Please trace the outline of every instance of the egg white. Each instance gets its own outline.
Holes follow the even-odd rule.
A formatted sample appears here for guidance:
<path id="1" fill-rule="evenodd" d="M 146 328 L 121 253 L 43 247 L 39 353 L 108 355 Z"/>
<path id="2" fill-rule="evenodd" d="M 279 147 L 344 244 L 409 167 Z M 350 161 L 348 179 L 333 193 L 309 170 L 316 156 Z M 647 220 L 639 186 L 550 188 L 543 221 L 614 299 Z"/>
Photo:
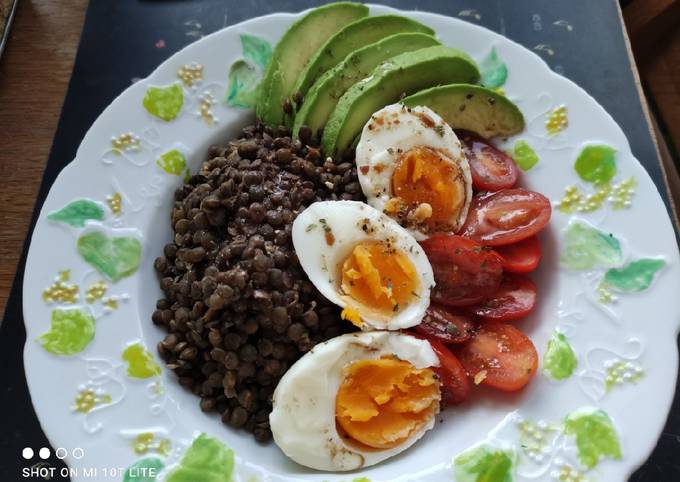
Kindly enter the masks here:
<path id="1" fill-rule="evenodd" d="M 439 360 L 428 342 L 405 334 L 380 331 L 346 334 L 317 345 L 294 364 L 279 381 L 273 396 L 273 409 L 269 418 L 274 441 L 285 454 L 297 463 L 317 470 L 338 471 L 347 471 L 374 465 L 407 449 L 434 426 L 434 416 L 419 430 L 400 445 L 389 449 L 367 451 L 348 444 L 337 432 L 335 414 L 335 401 L 337 392 L 342 382 L 342 368 L 356 360 L 375 359 L 387 355 L 393 355 L 412 364 L 418 369 L 439 366 Z"/>
<path id="2" fill-rule="evenodd" d="M 391 218 L 364 203 L 355 201 L 326 201 L 314 203 L 297 216 L 292 228 L 292 238 L 295 251 L 301 265 L 310 280 L 323 296 L 343 308 L 349 305 L 357 310 L 363 321 L 365 329 L 380 329 L 397 330 L 417 325 L 422 319 L 429 304 L 431 288 L 435 285 L 432 268 L 423 250 L 412 235 Z M 404 252 L 415 268 L 419 281 L 418 291 L 408 306 L 388 317 L 368 310 L 359 303 L 351 301 L 348 295 L 341 293 L 339 278 L 342 264 L 358 243 L 370 241 L 388 241 L 395 247 Z M 326 239 L 327 231 L 335 238 L 330 246 Z"/>
<path id="3" fill-rule="evenodd" d="M 457 216 L 449 221 L 452 233 L 460 228 L 465 221 L 472 197 L 472 180 L 469 165 L 459 140 L 449 125 L 437 114 L 426 106 L 419 106 L 408 108 L 401 104 L 392 104 L 374 113 L 363 129 L 356 151 L 356 161 L 358 177 L 362 190 L 369 205 L 384 213 L 386 203 L 395 195 L 392 191 L 391 182 L 398 158 L 402 153 L 419 146 L 430 147 L 444 154 L 461 168 L 465 190 L 465 204 Z M 419 240 L 426 239 L 431 233 L 427 233 L 417 226 L 411 224 L 406 228 Z M 426 115 L 434 126 L 427 126 L 422 117 Z"/>

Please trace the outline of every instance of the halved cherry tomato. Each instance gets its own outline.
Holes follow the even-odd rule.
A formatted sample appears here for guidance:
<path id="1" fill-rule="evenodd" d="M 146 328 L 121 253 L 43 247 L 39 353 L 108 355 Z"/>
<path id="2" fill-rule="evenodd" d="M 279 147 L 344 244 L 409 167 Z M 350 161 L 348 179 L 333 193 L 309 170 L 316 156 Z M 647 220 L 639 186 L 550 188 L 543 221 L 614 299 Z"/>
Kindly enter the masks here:
<path id="1" fill-rule="evenodd" d="M 432 299 L 438 303 L 450 306 L 465 306 L 479 302 L 494 294 L 500 283 L 502 276 L 502 260 L 494 251 L 472 240 L 461 236 L 440 234 L 431 237 L 421 243 L 432 266 L 436 285 L 432 291 Z"/>
<path id="2" fill-rule="evenodd" d="M 517 188 L 490 193 L 476 194 L 472 200 L 465 224 L 459 234 L 489 246 L 496 246 L 514 243 L 532 236 L 545 227 L 551 217 L 551 205 L 549 200 L 541 194 L 521 188 Z"/>
<path id="3" fill-rule="evenodd" d="M 435 338 L 445 343 L 462 343 L 469 340 L 474 328 L 474 324 L 472 318 L 468 315 L 455 313 L 445 307 L 431 304 L 428 308 L 424 317 L 420 324 L 414 327 L 417 332 L 424 335 Z"/>
<path id="4" fill-rule="evenodd" d="M 429 342 L 433 350 L 438 357 L 441 365 L 433 368 L 440 378 L 442 394 L 442 403 L 445 405 L 451 405 L 460 404 L 468 398 L 471 390 L 470 384 L 464 367 L 455 355 L 441 342 L 434 338 L 415 333 L 411 333 L 411 335 Z"/>
<path id="5" fill-rule="evenodd" d="M 506 274 L 503 279 L 496 293 L 490 298 L 476 305 L 466 308 L 471 313 L 480 317 L 484 320 L 499 321 L 512 321 L 523 317 L 529 314 L 535 305 L 537 296 L 536 287 L 532 280 L 525 276 L 520 275 Z"/>
<path id="6" fill-rule="evenodd" d="M 536 236 L 532 236 L 516 243 L 496 247 L 495 250 L 502 258 L 503 262 L 503 269 L 508 272 L 515 273 L 526 273 L 534 270 L 539 264 L 541 257 L 541 249 L 540 244 Z"/>
<path id="7" fill-rule="evenodd" d="M 468 131 L 456 132 L 462 143 L 465 154 L 470 165 L 473 187 L 481 191 L 496 191 L 513 187 L 516 183 L 518 178 L 518 170 L 514 160 L 491 144 L 488 140 Z"/>
<path id="8" fill-rule="evenodd" d="M 472 340 L 456 351 L 469 376 L 473 378 L 477 384 L 481 383 L 505 391 L 515 391 L 525 386 L 534 377 L 538 363 L 538 357 L 535 347 L 529 338 L 514 326 L 507 324 L 495 322 L 486 322 L 481 325 Z"/>

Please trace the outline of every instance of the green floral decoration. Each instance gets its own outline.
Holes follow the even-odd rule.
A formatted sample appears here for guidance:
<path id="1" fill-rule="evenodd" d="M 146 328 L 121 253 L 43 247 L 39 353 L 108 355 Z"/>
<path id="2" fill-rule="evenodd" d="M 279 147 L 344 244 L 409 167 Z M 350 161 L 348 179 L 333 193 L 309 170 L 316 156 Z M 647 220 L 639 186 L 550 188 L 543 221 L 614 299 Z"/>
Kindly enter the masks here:
<path id="1" fill-rule="evenodd" d="M 500 87 L 505 84 L 508 74 L 508 68 L 498 56 L 495 48 L 492 48 L 488 55 L 483 58 L 479 65 L 482 85 L 491 89 L 495 89 Z"/>
<path id="2" fill-rule="evenodd" d="M 178 467 L 171 471 L 166 478 L 166 482 L 231 482 L 234 468 L 234 452 L 217 439 L 209 437 L 205 434 L 200 434 L 186 451 L 180 462 Z"/>
<path id="3" fill-rule="evenodd" d="M 603 281 L 606 285 L 618 291 L 627 293 L 644 291 L 649 288 L 659 270 L 665 266 L 665 261 L 662 259 L 644 258 L 632 262 L 621 268 L 613 268 L 608 270 L 605 274 Z"/>
<path id="4" fill-rule="evenodd" d="M 544 371 L 548 373 L 550 377 L 556 380 L 564 380 L 570 377 L 574 372 L 577 366 L 577 358 L 568 340 L 564 334 L 556 330 L 549 341 L 543 360 Z"/>
<path id="5" fill-rule="evenodd" d="M 51 315 L 51 325 L 49 330 L 38 337 L 38 340 L 47 351 L 53 354 L 67 356 L 76 354 L 82 352 L 89 344 L 93 340 L 95 333 L 95 320 L 90 314 L 80 309 L 54 309 Z"/>
<path id="6" fill-rule="evenodd" d="M 83 259 L 112 281 L 116 282 L 125 277 L 132 275 L 138 268 L 141 256 L 141 244 L 138 239 L 131 237 L 108 237 L 104 232 L 96 231 L 81 235 L 77 242 L 77 249 Z"/>
<path id="7" fill-rule="evenodd" d="M 149 87 L 143 99 L 143 104 L 146 110 L 152 115 L 164 121 L 168 122 L 174 120 L 180 112 L 184 102 L 184 93 L 181 84 L 177 83 L 163 87 Z"/>
<path id="8" fill-rule="evenodd" d="M 139 460 L 127 468 L 123 476 L 123 482 L 157 482 L 159 478 L 157 478 L 164 466 L 163 461 L 157 457 L 148 457 Z"/>
<path id="9" fill-rule="evenodd" d="M 249 108 L 254 106 L 257 101 L 259 76 L 256 69 L 244 60 L 238 60 L 232 64 L 229 74 L 229 81 L 226 101 L 228 105 L 234 107 Z"/>
<path id="10" fill-rule="evenodd" d="M 513 455 L 505 451 L 496 449 L 486 444 L 482 444 L 461 454 L 454 459 L 454 474 L 456 482 L 512 482 Z"/>
<path id="11" fill-rule="evenodd" d="M 609 416 L 603 410 L 581 410 L 570 414 L 564 421 L 564 434 L 575 436 L 576 445 L 580 462 L 589 469 L 595 467 L 601 459 L 608 457 L 619 461 L 622 457 L 620 444 L 618 435 Z"/>
<path id="12" fill-rule="evenodd" d="M 240 37 L 243 57 L 232 64 L 229 73 L 229 81 L 226 96 L 226 104 L 233 107 L 250 108 L 256 104 L 259 91 L 258 85 L 263 72 L 272 56 L 272 46 L 264 39 L 252 35 L 242 34 Z"/>
<path id="13" fill-rule="evenodd" d="M 168 174 L 172 175 L 179 176 L 186 170 L 186 158 L 180 151 L 173 149 L 163 154 L 156 160 L 156 164 L 164 171 Z"/>
<path id="14" fill-rule="evenodd" d="M 68 204 L 61 209 L 50 213 L 47 216 L 49 220 L 60 222 L 75 227 L 83 227 L 88 220 L 104 220 L 104 209 L 97 203 L 87 199 L 79 199 Z"/>
<path id="15" fill-rule="evenodd" d="M 142 344 L 138 342 L 128 346 L 123 352 L 122 357 L 127 364 L 127 375 L 130 377 L 144 379 L 160 375 L 161 373 L 161 368 L 156 362 L 151 354 Z"/>
<path id="16" fill-rule="evenodd" d="M 531 146 L 524 140 L 519 139 L 515 144 L 511 156 L 519 167 L 524 171 L 527 171 L 534 167 L 540 160 L 538 156 Z"/>
<path id="17" fill-rule="evenodd" d="M 601 184 L 609 182 L 613 178 L 616 173 L 616 160 L 615 158 L 616 150 L 609 146 L 603 145 L 590 145 L 583 148 L 575 161 L 574 168 L 581 179 L 594 184 Z"/>
<path id="18" fill-rule="evenodd" d="M 586 270 L 598 267 L 612 267 L 618 265 L 624 260 L 619 240 L 611 234 L 605 233 L 579 221 L 570 223 L 565 234 L 565 247 L 560 258 L 562 265 L 571 270 Z"/>
<path id="19" fill-rule="evenodd" d="M 245 34 L 241 34 L 240 37 L 242 51 L 244 58 L 253 62 L 262 69 L 265 69 L 271 58 L 273 50 L 271 44 L 263 38 L 257 36 Z"/>

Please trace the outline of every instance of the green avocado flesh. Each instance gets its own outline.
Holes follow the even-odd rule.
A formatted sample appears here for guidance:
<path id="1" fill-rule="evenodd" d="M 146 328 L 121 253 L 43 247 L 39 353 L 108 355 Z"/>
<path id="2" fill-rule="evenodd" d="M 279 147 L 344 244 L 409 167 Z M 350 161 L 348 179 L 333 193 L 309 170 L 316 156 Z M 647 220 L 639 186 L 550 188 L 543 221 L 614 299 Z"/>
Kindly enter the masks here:
<path id="1" fill-rule="evenodd" d="M 402 103 L 408 107 L 423 106 L 428 107 L 437 113 L 454 129 L 465 129 L 476 133 L 483 137 L 488 138 L 499 136 L 510 136 L 523 130 L 525 124 L 523 115 L 517 106 L 504 96 L 492 90 L 477 85 L 461 84 L 452 84 L 439 86 L 424 90 L 403 99 Z"/>
<path id="2" fill-rule="evenodd" d="M 306 93 L 302 106 L 296 115 L 293 130 L 295 137 L 303 124 L 309 126 L 314 134 L 323 128 L 341 96 L 354 84 L 368 76 L 381 62 L 400 54 L 433 46 L 440 45 L 439 41 L 427 34 L 419 33 L 400 33 L 385 38 L 377 42 L 357 50 L 350 54 L 340 63 L 322 75 Z"/>
<path id="3" fill-rule="evenodd" d="M 369 9 L 363 5 L 357 3 L 339 2 L 326 5 L 315 9 L 294 23 L 286 32 L 275 48 L 271 59 L 265 71 L 260 87 L 260 92 L 255 114 L 265 123 L 274 126 L 282 124 L 284 120 L 283 104 L 285 100 L 291 96 L 295 83 L 299 76 L 318 49 L 334 34 L 348 24 L 368 15 Z"/>
<path id="4" fill-rule="evenodd" d="M 337 65 L 347 56 L 358 49 L 391 35 L 399 33 L 416 32 L 433 35 L 435 31 L 418 22 L 405 17 L 393 15 L 385 15 L 363 18 L 351 23 L 331 37 L 320 47 L 298 78 L 292 93 L 299 92 L 304 98 L 308 90 L 320 76 Z"/>
<path id="5" fill-rule="evenodd" d="M 434 46 L 398 55 L 382 63 L 366 78 L 356 83 L 346 91 L 331 114 L 325 127 L 322 139 L 322 148 L 328 157 L 343 153 L 351 145 L 373 113 L 387 105 L 397 102 L 404 95 L 408 96 L 423 89 L 439 85 L 454 83 L 473 83 L 479 80 L 479 71 L 474 61 L 465 53 L 457 49 L 441 46 Z"/>

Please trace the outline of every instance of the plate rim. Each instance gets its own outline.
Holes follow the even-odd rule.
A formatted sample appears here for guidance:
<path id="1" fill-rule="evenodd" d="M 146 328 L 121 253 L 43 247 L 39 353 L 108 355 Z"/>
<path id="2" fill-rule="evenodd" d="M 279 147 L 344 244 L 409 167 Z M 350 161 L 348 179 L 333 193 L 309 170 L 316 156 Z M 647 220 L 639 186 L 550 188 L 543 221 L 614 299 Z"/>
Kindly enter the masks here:
<path id="1" fill-rule="evenodd" d="M 276 12 L 247 19 L 243 21 L 215 31 L 185 46 L 160 63 L 145 77 L 120 92 L 99 114 L 81 138 L 74 157 L 59 173 L 52 184 L 39 210 L 30 238 L 23 275 L 22 292 L 22 312 L 24 324 L 27 331 L 29 323 L 25 315 L 25 306 L 30 302 L 27 298 L 31 284 L 29 273 L 36 248 L 34 244 L 38 222 L 44 220 L 47 213 L 46 207 L 49 195 L 70 170 L 82 162 L 87 162 L 80 152 L 87 138 L 110 109 L 136 88 L 140 88 L 150 81 L 163 67 L 172 63 L 188 49 L 192 49 L 227 30 L 237 30 L 266 19 L 281 17 L 285 22 L 297 18 L 314 9 L 313 7 L 297 12 Z M 534 59 L 540 60 L 542 67 L 554 77 L 581 91 L 601 112 L 607 116 L 625 143 L 622 145 L 640 167 L 655 190 L 660 202 L 664 207 L 664 213 L 675 234 L 676 257 L 678 253 L 678 235 L 674 228 L 671 216 L 661 196 L 660 189 L 652 179 L 647 170 L 633 153 L 628 138 L 622 128 L 611 115 L 590 93 L 570 79 L 554 72 L 543 58 L 518 42 L 487 27 L 452 16 L 421 10 L 402 10 L 386 5 L 366 3 L 373 13 L 377 10 L 389 11 L 411 17 L 415 14 L 461 24 L 470 25 L 478 29 L 482 29 L 494 35 L 498 35 L 518 48 L 531 54 Z M 656 444 L 635 455 L 628 453 L 627 458 L 631 461 L 628 465 L 627 477 L 631 476 L 639 467 L 643 465 L 655 448 Z M 672 363 L 676 387 L 678 383 L 678 360 L 680 355 L 676 341 L 680 330 L 680 313 L 677 313 L 674 329 L 674 336 L 670 342 L 674 347 L 670 351 L 674 356 Z M 663 409 L 666 415 L 660 426 L 655 429 L 657 443 L 669 416 L 674 397 L 675 390 L 671 390 Z M 27 335 L 23 351 L 23 361 L 27 384 L 32 403 L 34 390 L 27 375 L 29 361 L 27 349 L 30 341 Z M 36 416 L 45 435 L 51 444 L 55 446 L 53 438 L 45 427 L 33 403 Z M 665 252 L 664 256 L 672 256 Z"/>

